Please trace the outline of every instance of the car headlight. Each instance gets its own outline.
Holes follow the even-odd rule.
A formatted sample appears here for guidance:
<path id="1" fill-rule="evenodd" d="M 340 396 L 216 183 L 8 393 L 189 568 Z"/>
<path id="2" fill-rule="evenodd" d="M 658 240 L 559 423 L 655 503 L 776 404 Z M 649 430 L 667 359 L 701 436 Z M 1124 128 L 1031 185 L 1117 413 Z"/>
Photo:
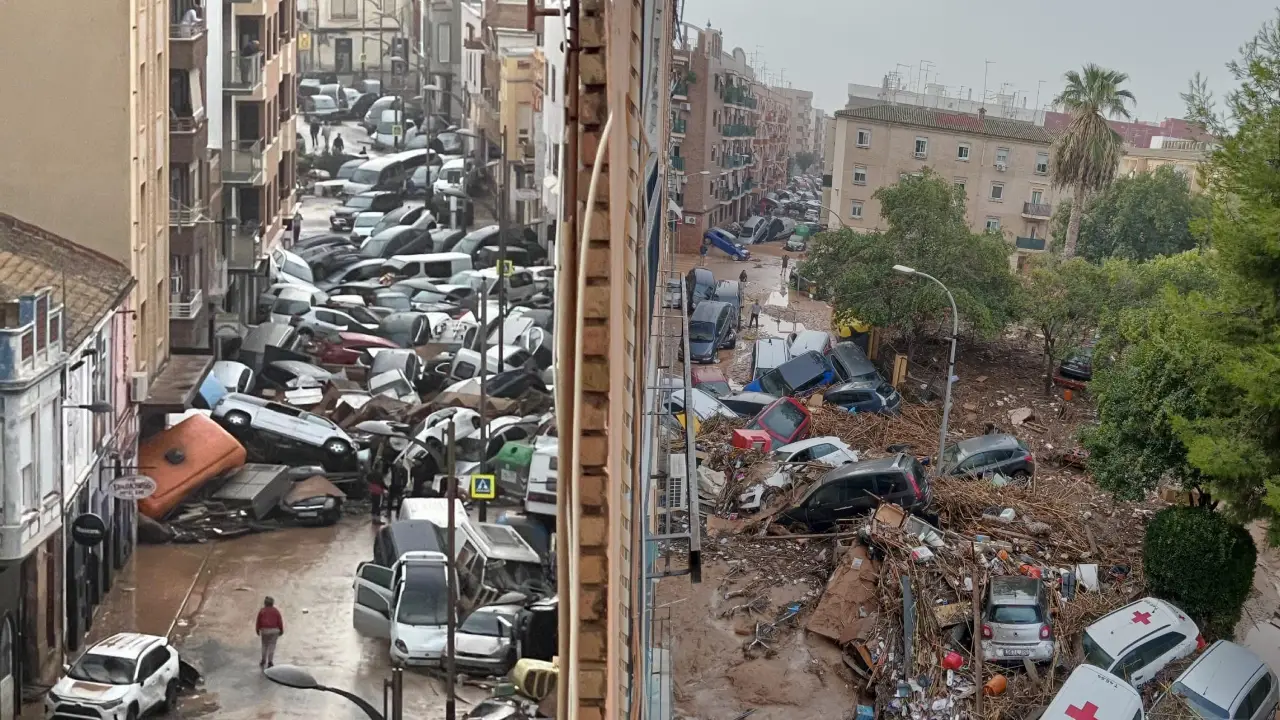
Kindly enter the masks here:
<path id="1" fill-rule="evenodd" d="M 115 699 L 117 700 L 108 701 L 100 705 L 101 708 L 108 710 L 115 708 L 119 706 L 123 703 L 123 699 Z"/>
<path id="2" fill-rule="evenodd" d="M 395 648 L 402 653 L 408 654 L 408 649 L 406 644 L 402 640 L 396 639 L 394 643 Z"/>
<path id="3" fill-rule="evenodd" d="M 48 701 L 53 704 L 57 704 L 62 703 L 64 699 L 60 696 L 51 691 L 49 691 L 46 696 Z"/>
<path id="4" fill-rule="evenodd" d="M 336 499 L 331 496 L 326 498 L 323 505 L 324 509 L 331 509 L 336 506 Z"/>

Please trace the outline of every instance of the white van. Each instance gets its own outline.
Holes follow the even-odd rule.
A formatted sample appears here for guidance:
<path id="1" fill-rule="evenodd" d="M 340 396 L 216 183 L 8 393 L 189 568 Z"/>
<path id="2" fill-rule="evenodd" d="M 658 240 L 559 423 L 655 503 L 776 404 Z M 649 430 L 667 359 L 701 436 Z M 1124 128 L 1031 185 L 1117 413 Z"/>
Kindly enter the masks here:
<path id="1" fill-rule="evenodd" d="M 558 439 L 550 436 L 538 436 L 535 441 L 534 453 L 531 460 L 525 495 L 525 510 L 527 514 L 548 517 L 556 517 L 556 501 L 558 470 Z"/>
<path id="2" fill-rule="evenodd" d="M 463 597 L 468 597 L 468 589 L 479 592 L 476 607 L 488 604 L 506 592 L 536 590 L 546 585 L 546 571 L 536 551 L 511 527 L 497 524 L 472 522 L 461 500 L 455 500 L 456 554 L 459 576 L 469 578 L 467 583 L 460 582 L 464 590 Z M 397 520 L 419 519 L 428 521 L 443 529 L 448 528 L 448 500 L 444 498 L 404 498 Z"/>
<path id="3" fill-rule="evenodd" d="M 447 194 L 451 192 L 466 192 L 466 160 L 463 158 L 447 159 L 443 164 L 433 185 L 433 190 L 437 193 Z"/>
<path id="4" fill-rule="evenodd" d="M 472 257 L 464 253 L 446 252 L 440 253 L 409 255 L 397 255 L 390 258 L 383 264 L 383 274 L 391 273 L 401 280 L 419 277 L 442 281 L 452 277 L 459 272 L 472 269 Z"/>
<path id="5" fill-rule="evenodd" d="M 1081 664 L 1073 671 L 1049 705 L 1039 717 L 1044 718 L 1073 718 L 1077 720 L 1145 720 L 1141 695 L 1125 681 L 1093 665 Z"/>

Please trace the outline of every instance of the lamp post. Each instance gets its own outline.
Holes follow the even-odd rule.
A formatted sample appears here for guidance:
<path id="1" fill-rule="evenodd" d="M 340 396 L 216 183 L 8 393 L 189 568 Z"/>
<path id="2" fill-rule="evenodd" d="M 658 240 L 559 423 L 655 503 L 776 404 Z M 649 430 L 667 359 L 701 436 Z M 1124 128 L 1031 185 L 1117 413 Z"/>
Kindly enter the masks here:
<path id="1" fill-rule="evenodd" d="M 312 674 L 302 667 L 291 665 L 276 665 L 265 670 L 265 675 L 271 681 L 282 686 L 303 690 L 314 690 L 332 693 L 347 699 L 361 709 L 370 720 L 387 720 L 385 716 L 366 700 L 359 696 L 348 691 L 320 684 Z"/>
<path id="2" fill-rule="evenodd" d="M 941 287 L 947 295 L 950 302 L 953 330 L 951 335 L 948 368 L 945 382 L 943 414 L 941 422 L 939 450 L 935 466 L 935 471 L 940 471 L 943 454 L 945 450 L 948 427 L 949 414 L 951 407 L 951 390 L 955 367 L 958 330 L 958 313 L 952 293 L 943 283 L 936 278 L 928 274 L 903 265 L 894 265 L 893 270 L 904 274 L 918 276 L 931 281 Z"/>

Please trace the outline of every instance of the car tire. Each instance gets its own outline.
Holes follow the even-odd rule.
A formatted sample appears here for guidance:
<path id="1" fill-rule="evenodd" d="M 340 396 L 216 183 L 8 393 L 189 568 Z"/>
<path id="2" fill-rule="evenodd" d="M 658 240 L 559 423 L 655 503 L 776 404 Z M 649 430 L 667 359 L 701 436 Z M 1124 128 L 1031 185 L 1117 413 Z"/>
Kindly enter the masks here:
<path id="1" fill-rule="evenodd" d="M 136 704 L 130 706 L 126 716 L 126 720 L 138 720 L 139 716 L 139 712 Z"/>
<path id="2" fill-rule="evenodd" d="M 248 413 L 241 411 L 230 411 L 224 417 L 225 422 L 229 425 L 235 428 L 240 429 L 248 428 L 251 422 L 251 418 Z"/>
<path id="3" fill-rule="evenodd" d="M 761 496 L 758 511 L 764 511 L 773 500 L 778 496 L 779 492 L 776 488 L 771 488 L 764 491 Z"/>
<path id="4" fill-rule="evenodd" d="M 176 709 L 179 690 L 179 681 L 175 678 L 169 681 L 166 686 L 165 695 L 160 705 L 161 712 L 165 713 L 169 713 Z"/>
<path id="5" fill-rule="evenodd" d="M 1019 470 L 1014 472 L 1010 476 L 1011 482 L 1010 484 L 1021 487 L 1029 487 L 1031 483 L 1031 475 L 1025 470 Z"/>

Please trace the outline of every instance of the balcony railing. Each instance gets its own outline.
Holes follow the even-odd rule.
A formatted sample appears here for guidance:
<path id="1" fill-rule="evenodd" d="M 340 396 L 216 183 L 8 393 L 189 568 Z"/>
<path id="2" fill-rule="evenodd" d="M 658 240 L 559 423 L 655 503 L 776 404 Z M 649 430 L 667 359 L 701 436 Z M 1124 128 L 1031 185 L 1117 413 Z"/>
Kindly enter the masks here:
<path id="1" fill-rule="evenodd" d="M 199 288 L 182 294 L 170 294 L 169 316 L 171 320 L 191 320 L 196 318 L 202 308 L 202 292 Z"/>
<path id="2" fill-rule="evenodd" d="M 236 228 L 228 234 L 229 244 L 226 255 L 228 270 L 255 270 L 258 262 L 260 240 L 259 236 L 260 228 L 256 222 L 251 221 L 247 224 Z"/>
<path id="3" fill-rule="evenodd" d="M 170 115 L 170 132 L 196 132 L 205 118 L 205 110 L 202 108 L 189 116 Z"/>
<path id="4" fill-rule="evenodd" d="M 672 93 L 673 99 L 686 99 L 688 95 L 688 91 L 689 87 L 688 83 L 680 82 L 675 84 Z"/>
<path id="5" fill-rule="evenodd" d="M 199 222 L 203 214 L 203 209 L 198 202 L 188 205 L 175 199 L 171 199 L 169 217 L 169 225 L 172 227 L 188 227 L 193 226 Z"/>
<path id="6" fill-rule="evenodd" d="M 226 182 L 253 183 L 263 172 L 263 140 L 250 140 L 232 141 L 230 152 L 224 156 L 225 160 L 222 170 L 222 179 Z"/>
<path id="7" fill-rule="evenodd" d="M 742 124 L 725 124 L 721 126 L 721 134 L 725 137 L 738 137 L 755 136 L 757 131 L 756 127 Z"/>
<path id="8" fill-rule="evenodd" d="M 687 130 L 687 120 L 683 119 L 677 119 L 672 122 L 671 131 L 674 134 L 685 134 Z"/>
<path id="9" fill-rule="evenodd" d="M 206 32 L 205 24 L 203 20 L 199 20 L 194 22 L 188 22 L 171 24 L 169 36 L 171 40 L 190 40 L 195 39 Z"/>
<path id="10" fill-rule="evenodd" d="M 670 160 L 671 167 L 682 172 L 685 170 L 685 159 L 681 156 L 672 156 Z"/>
<path id="11" fill-rule="evenodd" d="M 1022 213 L 1025 216 L 1039 218 L 1052 218 L 1052 208 L 1051 204 L 1045 203 L 1024 202 Z"/>
<path id="12" fill-rule="evenodd" d="M 1034 251 L 1043 251 L 1046 246 L 1046 239 L 1043 237 L 1016 237 L 1015 244 L 1018 249 Z"/>
<path id="13" fill-rule="evenodd" d="M 264 56 L 262 52 L 245 55 L 238 52 L 230 52 L 228 58 L 228 70 L 225 82 L 227 88 L 237 90 L 251 90 L 259 85 L 262 81 Z"/>
<path id="14" fill-rule="evenodd" d="M 730 85 L 725 87 L 722 91 L 721 96 L 722 100 L 726 103 L 755 109 L 757 106 L 757 101 L 755 97 L 747 87 Z"/>

